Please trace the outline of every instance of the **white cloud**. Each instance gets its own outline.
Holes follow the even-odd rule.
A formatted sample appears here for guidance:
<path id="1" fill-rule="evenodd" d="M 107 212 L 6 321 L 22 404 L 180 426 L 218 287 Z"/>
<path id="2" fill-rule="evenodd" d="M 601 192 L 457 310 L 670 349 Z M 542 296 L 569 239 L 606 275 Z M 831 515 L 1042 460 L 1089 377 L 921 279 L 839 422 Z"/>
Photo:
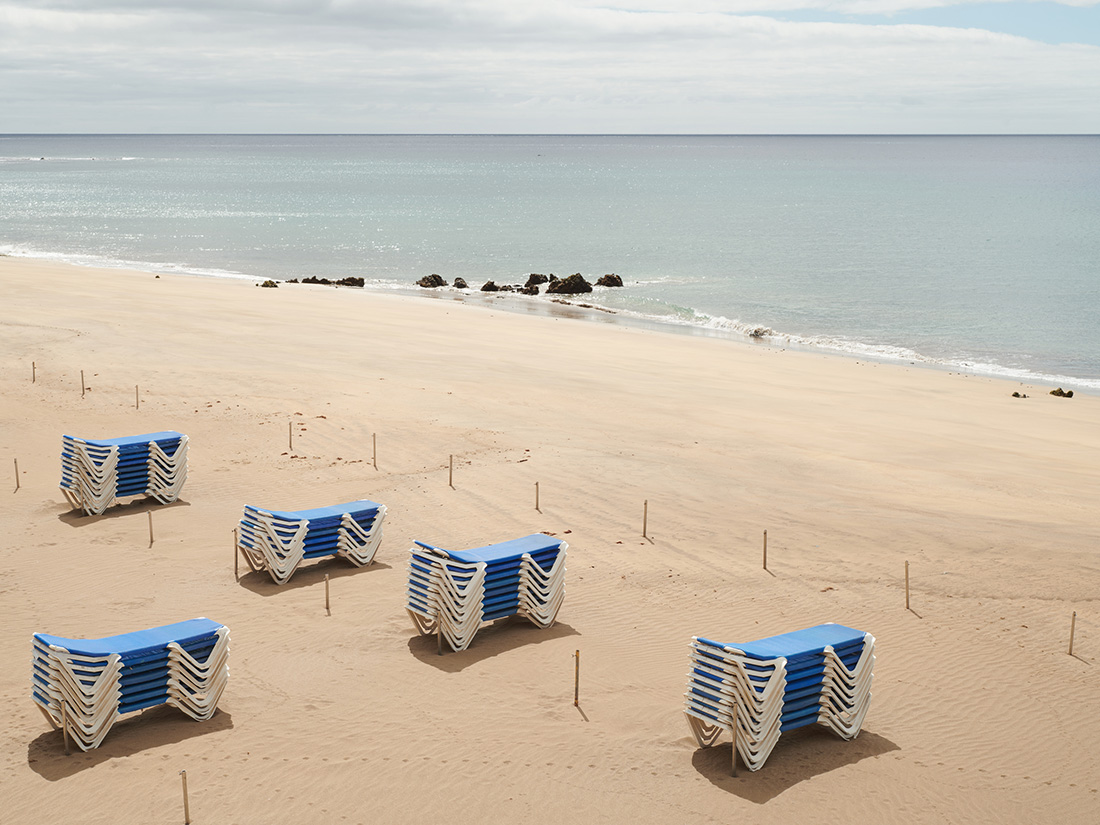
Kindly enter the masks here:
<path id="1" fill-rule="evenodd" d="M 811 132 L 1100 131 L 1100 47 L 1052 45 L 988 31 L 927 26 L 784 22 L 767 16 L 712 13 L 701 0 L 675 12 L 636 13 L 585 2 L 503 3 L 381 2 L 197 2 L 165 4 L 119 0 L 92 13 L 82 4 L 53 1 L 0 5 L 0 108 L 4 131 Z"/>

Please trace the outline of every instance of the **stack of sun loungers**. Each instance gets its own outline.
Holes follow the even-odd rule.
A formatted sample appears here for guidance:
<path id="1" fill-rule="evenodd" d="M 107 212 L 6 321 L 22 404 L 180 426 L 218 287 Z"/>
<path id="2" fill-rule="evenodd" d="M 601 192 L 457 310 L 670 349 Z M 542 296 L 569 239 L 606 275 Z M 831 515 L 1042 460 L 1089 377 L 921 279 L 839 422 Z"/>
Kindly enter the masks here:
<path id="1" fill-rule="evenodd" d="M 212 620 L 199 618 L 172 625 L 99 639 L 71 639 L 34 633 L 33 642 L 32 698 L 53 725 L 62 729 L 84 751 L 98 747 L 116 720 L 122 715 L 162 704 L 172 705 L 198 721 L 211 718 L 228 680 L 229 629 Z"/>
<path id="2" fill-rule="evenodd" d="M 366 499 L 344 504 L 299 511 L 276 511 L 246 506 L 238 529 L 237 545 L 253 570 L 267 570 L 276 583 L 285 584 L 303 560 L 330 555 L 341 555 L 360 567 L 372 562 L 382 537 L 382 524 L 386 507 Z"/>
<path id="3" fill-rule="evenodd" d="M 539 627 L 546 628 L 553 624 L 564 597 L 566 542 L 538 533 L 521 538 L 464 551 L 450 551 L 417 541 L 410 551 L 407 609 L 420 634 L 438 633 L 455 651 L 466 649 L 482 623 L 513 615 L 522 615 Z"/>
<path id="4" fill-rule="evenodd" d="M 187 477 L 188 437 L 173 430 L 118 438 L 94 440 L 63 436 L 61 489 L 74 508 L 82 509 L 88 515 L 100 515 L 119 498 L 140 495 L 149 495 L 164 503 L 176 500 Z"/>
<path id="5" fill-rule="evenodd" d="M 691 661 L 684 713 L 701 748 L 713 745 L 722 730 L 733 732 L 735 748 L 734 760 L 738 752 L 751 771 L 763 766 L 782 732 L 816 723 L 829 727 L 844 739 L 852 739 L 858 734 L 869 705 L 874 661 L 874 637 L 868 633 L 835 624 L 825 624 L 744 644 L 723 644 L 699 637 L 691 641 Z"/>

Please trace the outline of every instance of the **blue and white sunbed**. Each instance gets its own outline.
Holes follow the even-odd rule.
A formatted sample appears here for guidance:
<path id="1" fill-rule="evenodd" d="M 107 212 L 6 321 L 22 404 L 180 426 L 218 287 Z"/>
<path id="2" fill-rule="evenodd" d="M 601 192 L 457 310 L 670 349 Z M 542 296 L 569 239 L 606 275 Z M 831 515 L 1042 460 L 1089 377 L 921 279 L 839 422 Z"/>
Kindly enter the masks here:
<path id="1" fill-rule="evenodd" d="M 342 556 L 358 566 L 365 566 L 373 561 L 382 537 L 382 524 L 386 511 L 386 506 L 367 500 L 298 511 L 267 510 L 245 505 L 243 517 L 239 524 L 237 546 L 253 571 L 267 570 L 276 583 L 285 584 L 303 560 L 332 555 Z"/>
<path id="2" fill-rule="evenodd" d="M 735 756 L 739 753 L 750 770 L 758 770 L 765 762 L 783 732 L 816 723 L 828 727 L 846 740 L 857 736 L 870 703 L 874 661 L 874 637 L 869 633 L 830 623 L 742 644 L 724 644 L 695 636 L 691 643 L 691 663 L 684 709 L 690 728 L 701 748 L 713 745 L 723 729 L 734 734 Z"/>
<path id="3" fill-rule="evenodd" d="M 38 633 L 33 635 L 32 680 L 32 699 L 54 727 L 63 728 L 80 749 L 85 751 L 98 747 L 116 720 L 121 716 L 161 704 L 170 704 L 198 721 L 211 718 L 228 681 L 229 630 L 225 626 L 204 617 L 156 628 L 97 639 L 73 639 Z"/>
<path id="4" fill-rule="evenodd" d="M 564 581 L 567 543 L 541 533 L 464 551 L 451 551 L 418 541 L 410 551 L 406 608 L 421 636 L 437 633 L 456 651 L 466 649 L 482 623 L 514 615 L 524 616 L 538 627 L 546 628 L 553 625 L 565 595 Z"/>
<path id="5" fill-rule="evenodd" d="M 120 498 L 141 495 L 151 496 L 165 504 L 178 499 L 187 475 L 188 437 L 172 430 L 153 433 L 109 439 L 84 439 L 63 435 L 61 490 L 72 505 L 90 515 L 100 515 Z"/>

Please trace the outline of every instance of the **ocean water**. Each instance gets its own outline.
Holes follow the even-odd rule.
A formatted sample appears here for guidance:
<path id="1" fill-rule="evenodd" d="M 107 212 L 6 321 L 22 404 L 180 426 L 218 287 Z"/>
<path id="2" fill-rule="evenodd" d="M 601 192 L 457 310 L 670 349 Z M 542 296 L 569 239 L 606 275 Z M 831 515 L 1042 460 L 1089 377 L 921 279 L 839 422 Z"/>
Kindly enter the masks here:
<path id="1" fill-rule="evenodd" d="M 530 272 L 621 276 L 624 289 L 601 289 L 578 300 L 614 311 L 594 314 L 603 320 L 641 320 L 703 334 L 739 337 L 762 328 L 765 342 L 913 362 L 1100 392 L 1100 136 L 909 137 L 559 136 L 0 136 L 0 252 L 105 267 L 118 266 L 219 277 L 364 277 L 368 288 L 423 293 L 413 282 L 430 272 L 470 282 L 522 283 Z M 511 295 L 494 299 L 497 305 L 525 311 L 548 298 Z"/>

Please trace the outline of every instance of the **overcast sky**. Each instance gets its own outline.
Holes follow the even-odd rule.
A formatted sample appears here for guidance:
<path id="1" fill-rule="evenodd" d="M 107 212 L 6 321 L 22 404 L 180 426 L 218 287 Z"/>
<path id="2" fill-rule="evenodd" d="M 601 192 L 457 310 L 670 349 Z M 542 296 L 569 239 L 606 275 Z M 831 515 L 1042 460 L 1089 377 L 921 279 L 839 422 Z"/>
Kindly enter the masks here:
<path id="1" fill-rule="evenodd" d="M 972 2 L 961 0 L 357 0 L 0 0 L 0 132 L 693 133 L 1100 133 L 1100 0 Z"/>

